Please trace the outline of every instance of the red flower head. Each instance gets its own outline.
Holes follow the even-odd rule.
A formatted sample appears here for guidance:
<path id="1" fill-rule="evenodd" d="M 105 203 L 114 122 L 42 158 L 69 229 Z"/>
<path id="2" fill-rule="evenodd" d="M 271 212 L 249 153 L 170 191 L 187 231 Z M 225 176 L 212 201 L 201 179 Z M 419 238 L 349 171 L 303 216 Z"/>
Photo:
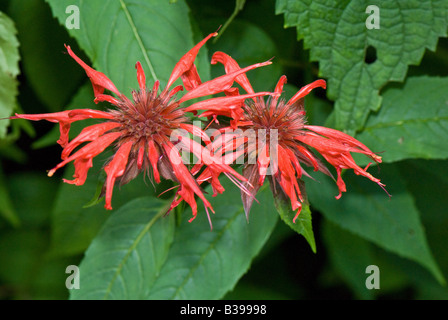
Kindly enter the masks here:
<path id="1" fill-rule="evenodd" d="M 137 78 L 140 89 L 132 92 L 132 100 L 120 93 L 110 79 L 102 73 L 93 69 L 86 64 L 66 45 L 68 53 L 84 69 L 92 84 L 96 103 L 103 101 L 109 102 L 115 108 L 105 111 L 80 109 L 44 114 L 17 114 L 11 118 L 20 118 L 32 120 L 45 120 L 60 124 L 60 138 L 58 142 L 63 148 L 61 157 L 63 161 L 49 171 L 48 175 L 52 176 L 56 170 L 73 161 L 75 167 L 74 180 L 63 180 L 69 184 L 84 185 L 88 171 L 92 166 L 92 159 L 110 146 L 114 146 L 116 153 L 104 167 L 107 177 L 104 187 L 105 193 L 105 209 L 112 209 L 111 201 L 114 184 L 117 180 L 122 184 L 129 182 L 141 172 L 151 174 L 158 184 L 162 177 L 176 181 L 179 184 L 175 199 L 172 204 L 170 210 L 184 200 L 191 206 L 193 213 L 192 221 L 197 214 L 196 195 L 203 201 L 207 212 L 207 208 L 213 209 L 209 202 L 204 196 L 197 182 L 180 158 L 178 145 L 189 145 L 194 142 L 185 136 L 176 136 L 176 130 L 183 129 L 195 136 L 207 138 L 202 130 L 188 123 L 185 113 L 191 111 L 183 107 L 182 103 L 188 100 L 218 93 L 230 88 L 237 77 L 247 71 L 272 62 L 259 63 L 202 83 L 195 66 L 194 62 L 199 50 L 206 41 L 218 33 L 211 33 L 183 56 L 174 68 L 165 88 L 159 92 L 159 81 L 155 81 L 152 89 L 147 89 L 145 74 L 140 63 L 136 62 Z M 216 176 L 222 173 L 242 180 L 246 180 L 229 166 L 218 162 L 214 157 L 208 157 L 207 168 Z M 69 132 L 71 123 L 89 118 L 99 118 L 107 120 L 84 128 L 78 136 L 69 142 Z M 226 97 L 221 101 L 222 105 L 231 108 L 242 103 L 246 96 Z M 180 99 L 176 99 L 175 94 L 184 88 L 180 85 L 171 89 L 175 81 L 180 78 L 187 92 Z M 202 102 L 201 109 L 207 109 L 207 102 Z M 249 96 L 253 97 L 263 95 L 268 93 L 258 93 Z M 103 94 L 106 89 L 116 95 Z M 196 143 L 200 153 L 202 148 L 201 144 Z"/>
<path id="2" fill-rule="evenodd" d="M 274 94 L 266 100 L 260 97 L 249 99 L 245 104 L 214 113 L 216 115 L 226 115 L 232 117 L 231 126 L 220 129 L 221 137 L 207 147 L 216 156 L 223 157 L 223 162 L 229 164 L 239 157 L 245 154 L 243 175 L 248 181 L 244 183 L 249 191 L 241 193 L 247 217 L 253 201 L 253 196 L 263 184 L 268 175 L 274 195 L 282 194 L 290 200 L 292 209 L 297 211 L 294 222 L 298 216 L 305 198 L 304 186 L 301 180 L 302 175 L 308 175 L 300 165 L 304 164 L 331 176 L 330 172 L 314 153 L 312 149 L 318 152 L 336 169 L 339 194 L 336 198 L 340 198 L 342 192 L 346 192 L 346 187 L 341 175 L 342 169 L 353 169 L 356 174 L 364 176 L 380 185 L 384 190 L 384 185 L 376 178 L 366 171 L 368 166 L 364 169 L 359 167 L 351 156 L 352 152 L 362 153 L 380 164 L 382 158 L 375 154 L 359 141 L 342 132 L 326 127 L 307 125 L 305 119 L 305 113 L 303 103 L 304 97 L 314 89 L 319 87 L 326 88 L 325 80 L 318 80 L 301 88 L 289 101 L 279 99 L 286 81 L 286 77 L 282 76 L 277 83 Z M 230 74 L 240 69 L 236 61 L 224 53 L 218 52 L 213 55 L 212 63 L 220 62 L 224 65 L 226 72 Z M 244 73 L 235 79 L 247 93 L 253 94 L 254 90 Z M 211 173 L 204 170 L 201 180 L 210 179 Z M 212 115 L 214 110 L 209 110 L 205 115 Z"/>

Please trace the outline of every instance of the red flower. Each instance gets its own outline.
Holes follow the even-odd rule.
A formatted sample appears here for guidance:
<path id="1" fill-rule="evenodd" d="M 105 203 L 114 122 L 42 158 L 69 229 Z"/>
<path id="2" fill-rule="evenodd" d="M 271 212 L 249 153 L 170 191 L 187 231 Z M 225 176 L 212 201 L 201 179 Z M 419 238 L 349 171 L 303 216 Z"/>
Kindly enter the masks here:
<path id="1" fill-rule="evenodd" d="M 283 87 L 286 82 L 286 77 L 282 76 L 277 83 L 274 94 L 266 101 L 260 97 L 254 98 L 243 105 L 214 113 L 211 108 L 205 115 L 226 115 L 232 117 L 231 126 L 220 130 L 222 136 L 207 147 L 216 157 L 222 157 L 222 161 L 228 164 L 233 163 L 239 156 L 246 155 L 243 175 L 248 181 L 244 183 L 249 192 L 242 190 L 242 198 L 247 217 L 253 201 L 253 196 L 263 184 L 268 175 L 274 195 L 282 194 L 290 200 L 292 209 L 297 211 L 294 222 L 298 216 L 305 198 L 304 186 L 301 180 L 302 175 L 308 175 L 300 165 L 304 164 L 331 176 L 330 172 L 313 152 L 311 148 L 318 152 L 336 169 L 339 194 L 336 198 L 340 198 L 342 192 L 346 192 L 346 187 L 341 175 L 342 169 L 353 169 L 356 174 L 366 177 L 380 185 L 384 190 L 384 185 L 376 178 L 366 171 L 368 166 L 364 169 L 359 167 L 351 157 L 352 152 L 362 153 L 380 164 L 382 158 L 375 154 L 359 141 L 344 133 L 336 130 L 324 127 L 307 125 L 305 119 L 305 113 L 303 105 L 303 98 L 315 88 L 319 87 L 326 88 L 325 80 L 318 80 L 301 88 L 289 101 L 279 100 Z M 212 59 L 212 63 L 220 62 L 224 65 L 226 72 L 230 74 L 240 69 L 236 61 L 224 53 L 216 52 Z M 243 73 L 236 80 L 249 95 L 254 93 L 251 84 Z M 211 180 L 211 173 L 206 170 L 198 180 Z M 227 90 L 233 95 L 237 93 Z"/>
<path id="2" fill-rule="evenodd" d="M 202 130 L 188 123 L 185 113 L 194 110 L 182 107 L 182 103 L 188 100 L 221 92 L 230 88 L 237 77 L 247 71 L 272 62 L 259 63 L 202 83 L 195 66 L 194 62 L 199 50 L 206 41 L 217 34 L 213 32 L 186 53 L 175 66 L 165 88 L 159 93 L 159 81 L 155 81 L 151 90 L 146 87 L 145 74 L 140 63 L 136 63 L 139 90 L 132 92 L 132 101 L 120 93 L 110 79 L 102 73 L 93 69 L 86 64 L 66 45 L 68 53 L 86 72 L 92 83 L 96 102 L 105 101 L 116 107 L 106 111 L 80 109 L 44 114 L 17 114 L 11 119 L 18 118 L 33 120 L 45 120 L 60 124 L 60 138 L 58 142 L 63 148 L 61 157 L 63 161 L 49 171 L 48 175 L 52 176 L 56 170 L 73 161 L 75 167 L 74 180 L 63 180 L 74 185 L 83 185 L 92 166 L 93 158 L 110 146 L 115 146 L 116 153 L 104 167 L 107 177 L 103 190 L 105 190 L 105 209 L 112 209 L 111 201 L 114 184 L 117 180 L 122 184 L 129 182 L 141 172 L 152 175 L 158 184 L 162 177 L 176 181 L 179 185 L 177 193 L 170 210 L 184 200 L 192 207 L 193 218 L 197 215 L 196 195 L 203 201 L 208 215 L 207 207 L 213 210 L 211 205 L 204 195 L 195 179 L 183 163 L 179 153 L 178 145 L 189 145 L 194 142 L 185 136 L 176 136 L 176 130 L 181 129 L 201 138 L 207 138 Z M 221 163 L 212 156 L 207 158 L 207 168 L 215 175 L 222 173 L 242 180 L 246 180 L 229 166 Z M 89 118 L 99 118 L 108 120 L 85 128 L 78 136 L 69 142 L 69 132 L 71 123 Z M 221 105 L 230 109 L 241 104 L 245 96 L 223 98 Z M 175 94 L 184 88 L 180 85 L 170 89 L 174 82 L 180 78 L 188 92 L 179 99 L 175 99 Z M 208 106 L 206 102 L 202 102 L 201 108 L 206 110 Z M 103 94 L 106 89 L 117 96 Z M 267 93 L 258 93 L 250 96 L 259 96 Z M 199 153 L 203 147 L 199 145 Z"/>

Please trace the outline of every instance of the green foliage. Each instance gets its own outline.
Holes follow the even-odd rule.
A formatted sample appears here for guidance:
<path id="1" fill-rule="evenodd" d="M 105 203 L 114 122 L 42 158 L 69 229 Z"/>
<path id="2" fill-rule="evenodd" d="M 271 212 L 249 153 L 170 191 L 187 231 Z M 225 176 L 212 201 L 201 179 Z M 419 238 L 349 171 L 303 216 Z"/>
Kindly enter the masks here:
<path id="1" fill-rule="evenodd" d="M 304 39 L 304 46 L 310 50 L 310 59 L 319 62 L 319 75 L 328 79 L 328 97 L 335 101 L 334 121 L 337 129 L 344 130 L 352 134 L 362 129 L 369 113 L 380 109 L 382 100 L 379 91 L 389 81 L 401 81 L 405 78 L 408 65 L 418 64 L 422 58 L 426 48 L 435 50 L 438 38 L 446 36 L 448 19 L 447 13 L 448 3 L 443 0 L 405 1 L 389 1 L 385 0 L 369 1 L 341 1 L 323 0 L 315 1 L 307 0 L 303 1 L 277 0 L 277 13 L 285 13 L 285 26 L 297 27 L 298 40 Z M 379 29 L 370 29 L 366 27 L 368 14 L 374 14 L 366 8 L 374 4 L 379 10 Z M 376 60 L 372 63 L 365 62 L 369 45 L 376 51 Z"/>
<path id="2" fill-rule="evenodd" d="M 337 128 L 351 134 L 383 158 L 383 163 L 368 170 L 385 184 L 391 198 L 375 183 L 348 170 L 342 173 L 348 190 L 336 201 L 338 192 L 334 179 L 307 169 L 313 179 L 303 178 L 309 205 L 305 205 L 295 224 L 288 202 L 274 196 L 266 183 L 258 193 L 247 222 L 238 188 L 223 176 L 224 193 L 212 198 L 210 187 L 204 187 L 216 213 L 210 213 L 213 230 L 200 203 L 197 218 L 190 223 L 191 209 L 180 207 L 164 216 L 174 193 L 160 194 L 173 185 L 167 182 L 154 186 L 147 177 L 138 177 L 128 184 L 114 189 L 113 212 L 103 209 L 104 201 L 95 196 L 104 179 L 102 168 L 110 152 L 95 158 L 86 183 L 80 187 L 60 182 L 62 178 L 71 179 L 74 170 L 71 163 L 50 179 L 45 172 L 59 162 L 61 148 L 55 143 L 59 134 L 58 127 L 48 123 L 0 120 L 0 299 L 304 299 L 327 298 L 382 299 L 410 298 L 447 299 L 448 255 L 445 245 L 448 234 L 448 148 L 448 68 L 447 49 L 448 6 L 445 0 L 397 1 L 261 0 L 257 1 L 149 0 L 12 0 L 0 4 L 0 68 L 0 119 L 15 112 L 40 113 L 76 108 L 104 108 L 107 104 L 94 104 L 91 86 L 83 70 L 65 52 L 64 44 L 70 45 L 88 64 L 107 75 L 125 95 L 137 87 L 135 63 L 141 61 L 149 86 L 157 79 L 164 85 L 178 59 L 205 35 L 223 26 L 218 37 L 201 49 L 197 61 L 200 78 L 207 79 L 223 74 L 222 65 L 210 66 L 210 54 L 219 50 L 226 52 L 244 66 L 273 58 L 273 64 L 247 73 L 255 90 L 271 91 L 282 74 L 288 75 L 284 98 L 290 97 L 302 86 L 320 77 L 327 79 L 327 96 L 318 89 L 304 100 L 309 123 Z M 80 266 L 80 289 L 67 290 L 65 269 L 70 265 Z M 379 266 L 381 288 L 370 290 L 365 285 L 368 265 Z M 380 10 L 379 29 L 367 29 L 368 5 L 376 5 Z M 66 27 L 70 5 L 78 6 L 80 14 L 80 29 Z M 72 138 L 92 121 L 73 124 Z M 354 157 L 359 165 L 367 166 L 368 158 Z"/>
<path id="3" fill-rule="evenodd" d="M 18 48 L 19 44 L 16 37 L 16 30 L 13 21 L 8 16 L 1 12 L 0 13 L 0 94 L 0 118 L 2 118 L 10 116 L 16 105 L 16 96 L 18 93 L 16 77 L 19 75 L 19 55 Z M 0 122 L 0 138 L 4 138 L 6 134 L 6 128 L 9 122 L 4 120 Z"/>
<path id="4" fill-rule="evenodd" d="M 448 149 L 445 144 L 448 139 L 448 110 L 446 102 L 448 98 L 448 77 L 434 77 L 422 76 L 420 77 L 409 77 L 405 84 L 388 88 L 384 93 L 384 102 L 379 112 L 369 118 L 364 128 L 357 137 L 367 145 L 375 144 L 379 150 L 388 150 L 384 156 L 384 162 L 393 162 L 405 159 L 419 158 L 428 159 L 446 159 L 448 155 Z"/>

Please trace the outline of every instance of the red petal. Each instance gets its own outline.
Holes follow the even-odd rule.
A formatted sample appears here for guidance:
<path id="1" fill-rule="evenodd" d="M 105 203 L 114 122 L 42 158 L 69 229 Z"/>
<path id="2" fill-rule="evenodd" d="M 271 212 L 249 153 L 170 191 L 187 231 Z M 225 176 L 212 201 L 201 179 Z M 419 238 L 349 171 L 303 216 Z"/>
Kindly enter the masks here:
<path id="1" fill-rule="evenodd" d="M 255 64 L 236 71 L 213 79 L 204 83 L 203 83 L 194 89 L 186 93 L 179 101 L 179 103 L 192 99 L 208 95 L 219 93 L 229 89 L 235 80 L 235 78 L 244 73 L 250 70 L 260 67 L 268 65 L 272 63 L 270 60 L 265 62 Z"/>
<path id="2" fill-rule="evenodd" d="M 211 205 L 205 197 L 196 181 L 183 163 L 181 158 L 176 148 L 171 142 L 167 141 L 163 146 L 166 152 L 169 156 L 169 160 L 172 164 L 172 166 L 175 175 L 179 182 L 180 186 L 178 191 L 178 195 L 188 203 L 192 209 L 193 215 L 193 219 L 197 214 L 197 207 L 196 202 L 194 198 L 194 194 L 198 195 L 199 198 L 203 201 L 205 206 L 212 209 Z M 178 204 L 180 202 L 174 202 L 172 207 Z"/>
<path id="3" fill-rule="evenodd" d="M 69 45 L 65 45 L 66 48 L 69 54 L 85 71 L 88 77 L 90 78 L 94 91 L 95 99 L 98 94 L 102 94 L 105 88 L 106 89 L 113 92 L 119 96 L 121 96 L 121 94 L 112 82 L 106 75 L 101 72 L 95 70 L 82 61 L 71 49 Z"/>
<path id="4" fill-rule="evenodd" d="M 70 142 L 64 149 L 61 156 L 63 160 L 67 158 L 73 150 L 81 144 L 88 141 L 93 141 L 106 132 L 121 125 L 115 122 L 105 122 L 103 123 L 97 124 L 84 128 L 79 135 Z"/>
<path id="5" fill-rule="evenodd" d="M 381 157 L 373 153 L 369 148 L 353 137 L 338 130 L 333 129 L 324 127 L 318 126 L 305 125 L 305 128 L 339 142 L 346 144 L 352 147 L 362 149 L 355 152 L 363 153 L 369 156 L 377 162 L 381 163 Z"/>
<path id="6" fill-rule="evenodd" d="M 185 72 L 181 75 L 181 78 L 186 90 L 189 91 L 195 88 L 202 83 L 202 82 L 198 73 L 197 70 L 196 66 L 193 64 L 189 70 Z"/>
<path id="7" fill-rule="evenodd" d="M 107 174 L 106 184 L 105 207 L 106 209 L 110 210 L 112 209 L 111 202 L 113 189 L 115 182 L 116 178 L 121 176 L 124 174 L 128 160 L 129 154 L 133 144 L 132 140 L 121 145 L 111 161 L 109 163 L 104 169 Z"/>
<path id="8" fill-rule="evenodd" d="M 314 88 L 321 87 L 325 89 L 326 88 L 326 84 L 325 80 L 319 79 L 303 87 L 288 101 L 287 105 L 292 105 L 293 103 L 309 94 Z"/>
<path id="9" fill-rule="evenodd" d="M 223 115 L 230 116 L 235 115 L 235 109 L 242 108 L 245 100 L 251 98 L 267 95 L 273 94 L 269 92 L 259 92 L 257 93 L 234 96 L 230 96 L 214 98 L 209 99 L 198 102 L 193 104 L 183 109 L 187 112 L 192 112 L 200 110 L 208 110 L 207 115 L 211 113 L 217 115 Z"/>
<path id="10" fill-rule="evenodd" d="M 237 62 L 230 56 L 223 52 L 215 52 L 212 57 L 211 62 L 211 64 L 215 64 L 219 62 L 223 64 L 225 68 L 225 71 L 227 74 L 230 73 L 237 71 L 241 69 Z M 254 93 L 254 91 L 246 75 L 242 74 L 237 77 L 236 77 L 235 81 L 241 85 L 245 90 L 248 93 Z"/>
<path id="11" fill-rule="evenodd" d="M 122 132 L 112 132 L 114 133 L 109 133 L 102 136 L 90 143 L 83 147 L 75 153 L 60 163 L 54 168 L 49 171 L 48 176 L 52 176 L 56 170 L 64 166 L 68 163 L 74 160 L 79 158 L 88 159 L 94 157 L 105 150 L 110 144 L 121 136 Z"/>
<path id="12" fill-rule="evenodd" d="M 113 115 L 109 113 L 97 110 L 87 109 L 74 109 L 60 112 L 41 114 L 17 114 L 10 119 L 14 119 L 18 118 L 36 121 L 43 120 L 56 123 L 59 122 L 60 128 L 60 137 L 57 142 L 63 147 L 67 145 L 69 138 L 69 132 L 71 123 L 77 121 L 92 118 L 97 118 L 114 119 Z"/>
<path id="13" fill-rule="evenodd" d="M 148 140 L 148 157 L 150 161 L 153 171 L 154 178 L 156 182 L 156 183 L 160 183 L 160 175 L 158 169 L 158 161 L 160 156 L 158 151 L 153 140 Z"/>
<path id="14" fill-rule="evenodd" d="M 87 177 L 88 171 L 93 165 L 93 163 L 92 158 L 77 158 L 79 159 L 75 159 L 74 164 L 75 168 L 75 172 L 73 176 L 76 179 L 72 180 L 63 179 L 64 182 L 70 184 L 74 184 L 78 186 L 83 185 L 85 182 Z"/>
<path id="15" fill-rule="evenodd" d="M 187 52 L 179 61 L 174 68 L 169 79 L 166 87 L 167 89 L 180 77 L 191 69 L 198 53 L 201 47 L 212 37 L 217 36 L 216 32 L 210 34 L 204 39 Z"/>
<path id="16" fill-rule="evenodd" d="M 284 74 L 283 77 L 282 75 L 277 83 L 274 91 L 276 95 L 272 98 L 270 106 L 270 114 L 272 118 L 274 112 L 276 109 L 277 102 L 279 97 L 283 91 L 284 84 L 287 82 L 287 78 Z"/>
<path id="17" fill-rule="evenodd" d="M 144 92 L 146 91 L 146 79 L 145 74 L 140 62 L 138 60 L 135 66 L 135 67 L 137 71 L 137 80 L 141 91 Z"/>

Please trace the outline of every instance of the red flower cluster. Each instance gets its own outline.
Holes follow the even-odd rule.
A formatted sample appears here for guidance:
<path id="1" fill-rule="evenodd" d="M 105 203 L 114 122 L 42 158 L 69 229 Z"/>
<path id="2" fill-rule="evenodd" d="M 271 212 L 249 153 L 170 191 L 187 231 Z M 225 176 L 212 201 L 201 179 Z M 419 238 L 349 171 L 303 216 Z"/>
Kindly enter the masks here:
<path id="1" fill-rule="evenodd" d="M 92 166 L 93 158 L 112 145 L 116 154 L 103 166 L 107 176 L 103 189 L 106 209 L 112 209 L 112 194 L 115 183 L 126 184 L 142 172 L 150 176 L 157 184 L 163 178 L 175 181 L 178 188 L 170 210 L 184 200 L 191 206 L 194 220 L 197 213 L 196 196 L 203 201 L 206 211 L 214 209 L 204 195 L 199 185 L 205 181 L 210 182 L 215 195 L 224 191 L 218 177 L 223 173 L 241 188 L 243 201 L 247 214 L 257 191 L 263 183 L 270 167 L 271 185 L 276 192 L 283 192 L 291 201 L 292 209 L 299 213 L 303 199 L 300 177 L 307 174 L 300 166 L 304 164 L 326 173 L 331 174 L 309 148 L 315 149 L 331 164 L 335 167 L 338 175 L 337 182 L 340 192 L 345 192 L 345 185 L 340 174 L 342 169 L 349 168 L 383 186 L 380 181 L 355 164 L 350 152 L 363 153 L 380 163 L 381 159 L 360 142 L 343 133 L 329 128 L 306 125 L 304 118 L 303 97 L 316 87 L 325 87 L 324 80 L 318 80 L 304 87 L 287 102 L 279 99 L 286 77 L 282 76 L 273 92 L 254 92 L 246 75 L 248 71 L 272 63 L 268 61 L 242 68 L 227 54 L 218 52 L 213 55 L 212 64 L 219 62 L 224 65 L 226 74 L 206 82 L 201 81 L 194 62 L 199 50 L 215 33 L 211 33 L 183 56 L 175 66 L 164 89 L 159 89 L 159 81 L 155 81 L 152 88 L 147 88 L 145 74 L 140 63 L 135 63 L 139 90 L 133 91 L 131 99 L 122 94 L 106 75 L 89 67 L 67 46 L 68 53 L 84 69 L 92 84 L 96 103 L 104 100 L 114 106 L 106 111 L 79 109 L 43 114 L 17 114 L 10 119 L 46 120 L 60 124 L 60 137 L 58 142 L 63 148 L 61 162 L 48 172 L 51 177 L 56 170 L 73 161 L 75 169 L 74 180 L 63 180 L 74 185 L 83 185 Z M 200 110 L 204 112 L 200 115 L 218 123 L 218 115 L 231 118 L 230 126 L 217 129 L 219 135 L 212 138 L 204 130 L 188 121 L 187 112 L 195 113 Z M 73 122 L 93 118 L 106 120 L 84 128 L 78 136 L 69 141 L 69 130 Z M 199 159 L 191 169 L 185 164 L 181 155 L 182 150 L 187 150 Z M 246 164 L 242 176 L 230 166 L 242 157 L 255 160 Z M 209 98 L 185 107 L 185 101 L 224 92 L 222 96 Z M 246 132 L 264 133 L 263 139 L 254 139 Z M 236 81 L 247 93 L 241 95 L 233 85 Z M 176 98 L 178 91 L 187 91 L 181 98 Z M 179 78 L 183 84 L 171 88 Z M 104 94 L 105 89 L 115 95 Z M 262 97 L 269 96 L 267 103 Z M 181 130 L 188 134 L 178 134 Z"/>

